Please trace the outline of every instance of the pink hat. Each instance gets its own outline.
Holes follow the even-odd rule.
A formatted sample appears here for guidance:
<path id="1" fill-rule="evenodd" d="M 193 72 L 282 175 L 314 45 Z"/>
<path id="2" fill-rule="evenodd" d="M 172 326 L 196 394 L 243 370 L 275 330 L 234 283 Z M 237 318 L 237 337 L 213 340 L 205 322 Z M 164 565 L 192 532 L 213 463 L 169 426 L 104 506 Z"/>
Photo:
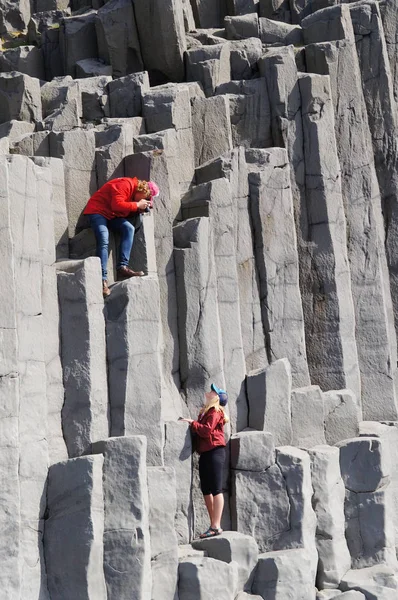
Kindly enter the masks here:
<path id="1" fill-rule="evenodd" d="M 159 188 L 156 183 L 152 181 L 148 181 L 148 186 L 150 190 L 151 195 L 151 199 L 153 199 L 159 196 L 160 192 Z"/>

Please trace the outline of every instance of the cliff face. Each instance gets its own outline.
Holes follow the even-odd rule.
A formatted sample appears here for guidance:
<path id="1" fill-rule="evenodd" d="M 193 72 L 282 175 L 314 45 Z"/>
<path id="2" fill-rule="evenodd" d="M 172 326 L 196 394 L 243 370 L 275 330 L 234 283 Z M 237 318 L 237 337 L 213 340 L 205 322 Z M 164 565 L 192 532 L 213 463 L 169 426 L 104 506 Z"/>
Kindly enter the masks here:
<path id="1" fill-rule="evenodd" d="M 397 356 L 398 296 L 397 1 L 338 3 L 315 0 L 118 0 L 85 2 L 0 0 L 0 249 L 0 600 L 286 600 L 345 599 L 390 600 L 398 598 L 398 441 Z M 118 238 L 111 233 L 109 263 L 110 297 L 103 301 L 99 258 L 95 257 L 95 238 L 82 212 L 90 195 L 107 180 L 124 175 L 155 180 L 162 191 L 135 238 L 130 267 L 146 272 L 142 278 L 114 284 Z M 212 382 L 228 390 L 230 422 L 222 536 L 209 540 L 193 541 L 208 526 L 189 429 L 178 417 L 195 417 Z"/>

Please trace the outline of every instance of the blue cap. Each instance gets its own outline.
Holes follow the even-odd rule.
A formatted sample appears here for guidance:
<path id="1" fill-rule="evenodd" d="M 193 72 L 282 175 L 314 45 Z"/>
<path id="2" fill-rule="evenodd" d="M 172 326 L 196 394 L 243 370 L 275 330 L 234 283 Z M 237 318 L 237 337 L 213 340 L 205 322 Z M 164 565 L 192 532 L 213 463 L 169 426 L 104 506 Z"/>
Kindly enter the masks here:
<path id="1" fill-rule="evenodd" d="M 213 383 L 211 385 L 211 390 L 215 392 L 219 397 L 220 404 L 221 406 L 225 406 L 227 404 L 228 400 L 228 395 L 226 391 L 219 388 Z"/>

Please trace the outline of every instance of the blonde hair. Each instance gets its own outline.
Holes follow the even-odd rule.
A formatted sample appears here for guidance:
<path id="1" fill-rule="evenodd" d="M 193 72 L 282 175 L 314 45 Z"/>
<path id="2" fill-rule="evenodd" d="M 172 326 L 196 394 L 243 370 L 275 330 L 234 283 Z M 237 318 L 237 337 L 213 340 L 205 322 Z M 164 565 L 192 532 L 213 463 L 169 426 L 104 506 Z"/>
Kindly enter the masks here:
<path id="1" fill-rule="evenodd" d="M 137 191 L 139 192 L 143 192 L 146 194 L 146 198 L 150 198 L 151 196 L 151 191 L 148 182 L 144 180 L 138 180 L 137 185 Z"/>
<path id="2" fill-rule="evenodd" d="M 224 423 L 228 423 L 229 422 L 229 418 L 226 414 L 223 407 L 220 405 L 220 401 L 219 397 L 216 393 L 215 395 L 211 402 L 202 407 L 200 411 L 200 415 L 204 415 L 205 414 L 212 408 L 213 408 L 218 412 L 222 412 L 224 416 Z"/>

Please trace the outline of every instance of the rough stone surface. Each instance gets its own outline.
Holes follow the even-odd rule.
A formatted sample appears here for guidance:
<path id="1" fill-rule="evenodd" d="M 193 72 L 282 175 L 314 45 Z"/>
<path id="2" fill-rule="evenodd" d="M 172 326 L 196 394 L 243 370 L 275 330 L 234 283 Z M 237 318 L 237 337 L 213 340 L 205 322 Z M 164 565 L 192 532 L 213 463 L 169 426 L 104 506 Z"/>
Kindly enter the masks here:
<path id="1" fill-rule="evenodd" d="M 263 471 L 269 468 L 275 461 L 275 449 L 273 440 L 273 436 L 269 433 L 252 430 L 246 430 L 232 435 L 230 442 L 231 454 L 231 469 L 247 471 Z"/>
<path id="2" fill-rule="evenodd" d="M 211 600 L 214 594 L 214 589 L 220 590 L 217 594 L 220 600 L 234 600 L 236 596 L 238 585 L 238 565 L 234 562 L 228 564 L 209 557 L 190 557 L 179 562 L 179 579 L 178 588 L 179 600 Z"/>
<path id="3" fill-rule="evenodd" d="M 280 359 L 271 364 L 268 368 L 250 372 L 247 378 L 247 390 L 249 406 L 249 426 L 254 429 L 258 429 L 271 432 L 276 446 L 292 444 L 291 401 L 292 386 L 290 365 L 287 359 Z"/>
<path id="4" fill-rule="evenodd" d="M 349 390 L 340 390 L 338 391 L 330 391 L 323 394 L 324 411 L 325 421 L 325 435 L 326 441 L 329 445 L 333 445 L 341 441 L 358 436 L 358 429 L 361 412 L 354 394 Z"/>
<path id="5" fill-rule="evenodd" d="M 135 596 L 147 600 L 151 599 L 151 547 L 149 525 L 150 509 L 149 505 L 146 460 L 147 443 L 144 436 L 110 438 L 93 445 L 93 452 L 103 454 L 104 531 L 104 573 L 108 597 L 116 597 L 122 600 Z"/>
<path id="6" fill-rule="evenodd" d="M 41 120 L 41 101 L 39 80 L 24 74 L 13 71 L 9 73 L 1 73 L 0 78 L 0 122 L 4 123 L 11 120 L 24 121 L 35 123 Z"/>
<path id="7" fill-rule="evenodd" d="M 303 448 L 310 448 L 313 446 L 325 443 L 324 422 L 324 402 L 322 392 L 318 386 L 310 386 L 303 388 L 293 389 L 291 398 L 293 444 Z"/>
<path id="8" fill-rule="evenodd" d="M 260 554 L 258 564 L 256 571 L 252 590 L 255 594 L 259 594 L 263 599 L 272 598 L 276 600 L 284 600 L 290 597 L 311 600 L 315 600 L 315 583 L 311 575 L 311 563 L 305 550 L 284 550 Z"/>

